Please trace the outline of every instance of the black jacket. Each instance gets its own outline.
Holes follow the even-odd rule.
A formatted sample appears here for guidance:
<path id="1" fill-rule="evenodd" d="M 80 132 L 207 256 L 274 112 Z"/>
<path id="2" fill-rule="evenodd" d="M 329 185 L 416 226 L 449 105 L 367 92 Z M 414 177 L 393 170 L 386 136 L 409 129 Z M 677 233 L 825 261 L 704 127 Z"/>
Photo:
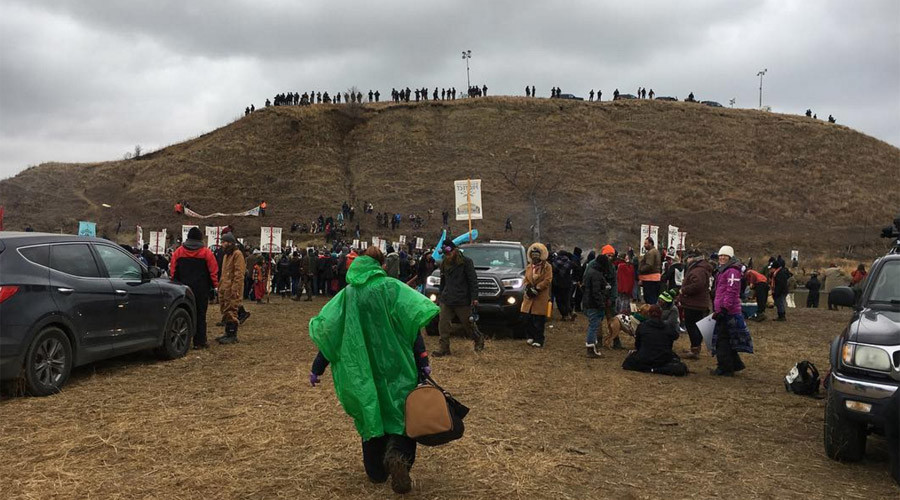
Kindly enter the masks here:
<path id="1" fill-rule="evenodd" d="M 633 361 L 648 368 L 656 368 L 667 364 L 676 356 L 672 350 L 673 344 L 678 337 L 678 333 L 673 325 L 652 318 L 639 325 L 635 333 L 635 346 L 636 350 Z"/>
<path id="2" fill-rule="evenodd" d="M 583 309 L 604 309 L 609 299 L 615 291 L 613 284 L 609 283 L 606 274 L 599 269 L 599 262 L 595 260 L 590 263 L 586 268 L 583 278 L 583 294 L 582 305 Z"/>
<path id="3" fill-rule="evenodd" d="M 787 295 L 789 286 L 788 285 L 788 281 L 793 275 L 787 268 L 783 267 L 777 272 L 774 278 L 773 296 L 782 296 Z"/>
<path id="4" fill-rule="evenodd" d="M 459 253 L 461 261 L 455 264 L 451 264 L 445 259 L 441 264 L 440 303 L 452 306 L 466 306 L 478 298 L 478 283 L 473 261 Z"/>
<path id="5" fill-rule="evenodd" d="M 573 263 L 568 259 L 564 259 L 558 257 L 553 265 L 553 281 L 552 286 L 566 289 L 572 287 L 574 281 L 573 270 Z"/>
<path id="6" fill-rule="evenodd" d="M 815 275 L 807 282 L 806 287 L 810 294 L 817 294 L 821 291 L 822 284 Z"/>

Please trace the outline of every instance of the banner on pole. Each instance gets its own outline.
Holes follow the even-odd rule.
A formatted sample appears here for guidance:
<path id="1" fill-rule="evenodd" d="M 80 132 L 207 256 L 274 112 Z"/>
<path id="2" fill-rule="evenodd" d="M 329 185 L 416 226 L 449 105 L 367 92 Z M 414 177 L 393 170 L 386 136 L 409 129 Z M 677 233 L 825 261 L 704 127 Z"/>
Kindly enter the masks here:
<path id="1" fill-rule="evenodd" d="M 653 240 L 656 247 L 659 249 L 660 242 L 658 237 L 659 233 L 659 226 L 650 225 L 650 236 Z"/>
<path id="2" fill-rule="evenodd" d="M 675 226 L 670 225 L 668 226 L 667 241 L 666 250 L 678 251 L 679 233 L 679 228 Z"/>
<path id="3" fill-rule="evenodd" d="M 386 254 L 387 252 L 387 242 L 384 240 L 379 240 L 378 246 L 382 253 Z"/>
<path id="4" fill-rule="evenodd" d="M 189 232 L 191 228 L 195 228 L 195 227 L 199 229 L 199 226 L 195 225 L 182 225 L 182 234 L 181 241 L 183 242 L 187 240 L 188 236 L 188 232 Z"/>
<path id="5" fill-rule="evenodd" d="M 96 237 L 96 223 L 87 221 L 79 221 L 79 225 L 78 234 L 79 236 Z"/>
<path id="6" fill-rule="evenodd" d="M 219 246 L 222 235 L 224 230 L 227 226 L 206 226 L 205 231 L 206 229 L 207 246 L 210 247 L 214 246 Z"/>
<path id="7" fill-rule="evenodd" d="M 372 244 L 376 246 L 378 245 L 379 239 L 377 236 L 373 236 L 372 239 Z"/>
<path id="8" fill-rule="evenodd" d="M 644 246 L 644 242 L 650 235 L 650 226 L 647 224 L 641 224 L 641 235 L 639 245 L 639 251 L 641 256 L 646 253 Z"/>
<path id="9" fill-rule="evenodd" d="M 466 179 L 454 181 L 456 220 L 467 220 L 471 217 L 472 220 L 483 219 L 482 191 L 481 186 L 481 179 Z"/>
<path id="10" fill-rule="evenodd" d="M 678 246 L 677 250 L 680 251 L 685 251 L 686 249 L 686 232 L 679 232 L 678 235 Z"/>
<path id="11" fill-rule="evenodd" d="M 418 250 L 422 250 L 423 248 L 424 241 L 422 237 L 417 237 L 416 239 L 416 243 L 415 248 Z"/>
<path id="12" fill-rule="evenodd" d="M 136 236 L 137 236 L 136 240 L 138 248 L 142 249 L 144 244 L 142 227 L 138 224 L 136 227 Z"/>
<path id="13" fill-rule="evenodd" d="M 360 244 L 360 240 L 358 239 L 354 239 L 352 242 L 352 248 L 354 249 L 358 249 Z"/>
<path id="14" fill-rule="evenodd" d="M 407 240 L 405 235 L 400 235 L 399 239 L 399 243 L 402 245 L 405 245 Z"/>
<path id="15" fill-rule="evenodd" d="M 368 247 L 368 242 L 363 241 L 361 242 L 360 243 L 360 250 L 366 250 Z"/>
<path id="16" fill-rule="evenodd" d="M 799 251 L 797 250 L 792 250 L 791 253 L 791 258 L 792 262 L 797 261 L 798 263 L 799 259 Z"/>
<path id="17" fill-rule="evenodd" d="M 260 246 L 260 250 L 265 253 L 281 252 L 282 238 L 282 228 L 278 227 L 261 227 Z"/>
<path id="18" fill-rule="evenodd" d="M 188 208 L 184 208 L 184 214 L 190 217 L 197 218 L 203 218 L 201 219 L 216 217 L 229 217 L 234 216 L 238 217 L 245 216 L 260 216 L 260 207 L 259 206 L 243 212 L 227 214 L 219 212 L 207 215 L 202 215 Z"/>
<path id="19" fill-rule="evenodd" d="M 148 247 L 151 252 L 155 254 L 164 254 L 166 249 L 166 241 L 167 237 L 165 228 L 161 231 L 150 231 L 150 234 L 148 243 Z"/>

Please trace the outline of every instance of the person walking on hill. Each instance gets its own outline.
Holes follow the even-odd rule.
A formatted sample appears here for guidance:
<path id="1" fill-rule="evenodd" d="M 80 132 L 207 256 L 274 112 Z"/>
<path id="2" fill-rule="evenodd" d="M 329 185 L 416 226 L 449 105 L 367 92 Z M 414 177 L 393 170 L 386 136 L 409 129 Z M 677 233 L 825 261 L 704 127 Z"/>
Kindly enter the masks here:
<path id="1" fill-rule="evenodd" d="M 710 290 L 710 284 L 714 270 L 712 265 L 706 260 L 701 252 L 693 250 L 688 253 L 688 266 L 678 299 L 684 312 L 684 322 L 690 341 L 690 350 L 686 352 L 685 359 L 699 359 L 703 339 L 697 324 L 702 319 L 708 315 L 711 307 Z"/>
<path id="2" fill-rule="evenodd" d="M 238 342 L 237 335 L 239 322 L 238 317 L 238 311 L 241 305 L 246 267 L 245 259 L 241 252 L 237 250 L 237 240 L 232 231 L 223 235 L 220 240 L 224 253 L 221 277 L 218 290 L 220 305 L 224 323 L 225 331 L 223 336 L 216 338 L 220 344 L 229 344 Z"/>
<path id="3" fill-rule="evenodd" d="M 189 230 L 186 241 L 174 251 L 170 264 L 170 274 L 173 280 L 187 285 L 193 292 L 196 305 L 196 328 L 193 340 L 193 349 L 204 349 L 208 347 L 207 336 L 207 312 L 209 303 L 210 291 L 218 286 L 218 265 L 212 253 L 202 242 L 203 235 L 199 228 L 194 227 Z"/>
<path id="4" fill-rule="evenodd" d="M 372 483 L 385 483 L 390 477 L 392 490 L 399 494 L 409 493 L 412 485 L 409 474 L 416 457 L 416 441 L 406 436 L 404 403 L 409 393 L 432 372 L 420 330 L 438 313 L 438 308 L 427 298 L 396 280 L 387 278 L 383 269 L 383 254 L 374 246 L 352 262 L 347 274 L 348 286 L 327 303 L 309 323 L 310 337 L 319 350 L 309 373 L 309 384 L 315 388 L 330 363 L 335 392 L 345 412 L 352 417 L 362 441 L 362 455 L 365 472 Z"/>
<path id="5" fill-rule="evenodd" d="M 525 289 L 521 310 L 524 316 L 524 321 L 527 343 L 533 347 L 540 348 L 545 345 L 545 335 L 544 330 L 550 297 L 553 273 L 552 267 L 547 261 L 550 253 L 544 244 L 534 242 L 529 248 L 528 253 L 531 262 L 526 268 L 524 283 Z"/>
<path id="6" fill-rule="evenodd" d="M 469 258 L 464 256 L 452 241 L 446 241 L 442 249 L 443 259 L 440 265 L 441 277 L 439 289 L 440 314 L 439 319 L 440 350 L 432 353 L 436 357 L 447 356 L 451 354 L 450 345 L 450 338 L 452 330 L 451 321 L 455 318 L 460 322 L 464 329 L 468 338 L 474 339 L 474 347 L 476 352 L 483 350 L 484 344 L 483 336 L 477 330 L 469 319 L 472 312 L 478 305 L 478 283 L 473 261 Z"/>
<path id="7" fill-rule="evenodd" d="M 653 239 L 648 237 L 644 242 L 645 253 L 640 259 L 640 263 L 638 269 L 639 274 L 638 278 L 643 290 L 645 304 L 653 305 L 657 303 L 660 291 L 661 271 L 661 258 L 658 250 L 655 248 Z"/>
<path id="8" fill-rule="evenodd" d="M 741 262 L 734 258 L 734 251 L 732 247 L 727 245 L 720 248 L 718 255 L 719 264 L 715 281 L 714 318 L 716 323 L 711 344 L 715 352 L 711 353 L 717 357 L 717 368 L 711 372 L 714 376 L 732 376 L 746 367 L 739 356 L 739 352 L 753 353 L 752 339 L 743 318 L 740 299 L 741 267 Z"/>

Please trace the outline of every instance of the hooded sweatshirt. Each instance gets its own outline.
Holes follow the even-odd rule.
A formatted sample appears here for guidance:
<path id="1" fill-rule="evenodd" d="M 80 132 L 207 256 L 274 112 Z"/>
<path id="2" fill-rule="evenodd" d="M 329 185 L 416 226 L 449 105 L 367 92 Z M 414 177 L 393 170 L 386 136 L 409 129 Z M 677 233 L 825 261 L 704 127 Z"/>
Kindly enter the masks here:
<path id="1" fill-rule="evenodd" d="M 180 282 L 190 287 L 195 294 L 208 295 L 209 289 L 218 287 L 218 264 L 212 252 L 199 240 L 187 239 L 173 254 L 170 264 L 170 274 L 173 280 Z"/>

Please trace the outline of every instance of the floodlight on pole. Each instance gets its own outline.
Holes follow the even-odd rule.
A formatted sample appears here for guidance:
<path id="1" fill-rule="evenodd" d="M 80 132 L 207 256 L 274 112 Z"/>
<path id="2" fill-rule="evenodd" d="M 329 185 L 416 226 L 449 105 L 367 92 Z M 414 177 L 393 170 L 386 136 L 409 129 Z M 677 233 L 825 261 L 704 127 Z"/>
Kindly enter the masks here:
<path id="1" fill-rule="evenodd" d="M 767 72 L 767 68 L 758 72 L 757 77 L 758 75 L 760 79 L 759 96 L 759 108 L 762 109 L 762 105 L 763 83 L 763 77 Z"/>
<path id="2" fill-rule="evenodd" d="M 462 51 L 462 59 L 466 60 L 467 74 L 467 88 L 469 89 L 471 88 L 470 77 L 469 60 L 471 57 L 471 50 L 465 50 L 467 51 Z"/>

